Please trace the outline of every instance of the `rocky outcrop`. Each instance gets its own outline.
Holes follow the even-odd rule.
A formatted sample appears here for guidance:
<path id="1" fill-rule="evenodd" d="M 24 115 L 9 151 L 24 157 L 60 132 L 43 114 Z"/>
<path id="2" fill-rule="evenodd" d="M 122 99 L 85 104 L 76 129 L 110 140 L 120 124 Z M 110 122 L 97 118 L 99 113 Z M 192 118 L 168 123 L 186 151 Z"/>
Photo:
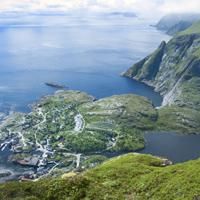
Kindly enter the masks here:
<path id="1" fill-rule="evenodd" d="M 133 77 L 138 80 L 142 81 L 146 80 L 150 80 L 148 81 L 155 79 L 156 76 L 163 57 L 166 46 L 166 43 L 163 41 L 155 52 L 149 56 L 148 56 L 142 60 L 137 63 L 124 74 L 125 75 L 129 77 Z"/>

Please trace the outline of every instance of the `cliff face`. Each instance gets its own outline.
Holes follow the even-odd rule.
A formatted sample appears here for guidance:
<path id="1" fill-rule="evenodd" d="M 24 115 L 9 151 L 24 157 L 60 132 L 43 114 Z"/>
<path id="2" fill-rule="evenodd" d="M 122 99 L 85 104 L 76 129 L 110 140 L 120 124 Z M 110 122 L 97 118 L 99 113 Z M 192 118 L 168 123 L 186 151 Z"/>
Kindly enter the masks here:
<path id="1" fill-rule="evenodd" d="M 180 106 L 187 105 L 187 107 L 197 108 L 200 109 L 200 94 L 199 96 L 200 88 L 200 34 L 196 33 L 191 33 L 187 34 L 187 33 L 177 35 L 167 43 L 163 42 L 161 44 L 156 51 L 142 60 L 135 64 L 126 72 L 123 75 L 146 83 L 154 87 L 156 91 L 160 93 L 163 97 L 163 101 L 162 106 L 170 105 L 174 104 Z"/>

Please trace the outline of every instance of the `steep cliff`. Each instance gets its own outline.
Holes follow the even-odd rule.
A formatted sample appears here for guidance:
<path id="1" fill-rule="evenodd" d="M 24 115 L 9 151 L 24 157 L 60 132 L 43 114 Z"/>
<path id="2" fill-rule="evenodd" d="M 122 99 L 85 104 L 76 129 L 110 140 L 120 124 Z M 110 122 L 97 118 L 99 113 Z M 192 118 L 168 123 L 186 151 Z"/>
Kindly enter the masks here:
<path id="1" fill-rule="evenodd" d="M 156 91 L 163 95 L 163 106 L 175 104 L 181 106 L 186 106 L 191 108 L 200 109 L 200 100 L 199 96 L 200 86 L 200 35 L 195 28 L 200 24 L 199 22 L 189 29 L 173 37 L 167 44 L 163 41 L 156 51 L 142 60 L 135 64 L 126 72 L 123 75 L 146 83 L 154 87 Z"/>

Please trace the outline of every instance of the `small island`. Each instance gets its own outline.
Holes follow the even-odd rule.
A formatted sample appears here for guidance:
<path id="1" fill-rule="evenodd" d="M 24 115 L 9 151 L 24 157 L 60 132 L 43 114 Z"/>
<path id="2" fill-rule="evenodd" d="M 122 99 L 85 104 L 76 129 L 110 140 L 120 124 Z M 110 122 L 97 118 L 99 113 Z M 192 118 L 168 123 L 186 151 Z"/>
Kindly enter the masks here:
<path id="1" fill-rule="evenodd" d="M 66 89 L 69 88 L 64 85 L 58 84 L 59 83 L 49 82 L 45 82 L 45 86 L 46 85 L 53 88 L 58 89 Z"/>

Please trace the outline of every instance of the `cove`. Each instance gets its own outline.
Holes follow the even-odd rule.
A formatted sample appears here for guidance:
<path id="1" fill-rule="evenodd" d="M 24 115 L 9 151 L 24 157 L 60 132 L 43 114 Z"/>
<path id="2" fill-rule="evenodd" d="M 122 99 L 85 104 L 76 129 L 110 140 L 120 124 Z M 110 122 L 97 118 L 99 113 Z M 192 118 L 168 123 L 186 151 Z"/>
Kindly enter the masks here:
<path id="1" fill-rule="evenodd" d="M 200 135 L 193 135 L 195 134 L 189 135 L 185 135 L 176 133 L 168 132 L 158 133 L 160 132 L 155 132 L 151 133 L 147 133 L 145 134 L 146 146 L 144 150 L 138 151 L 141 153 L 150 154 L 163 157 L 170 159 L 173 163 L 177 163 L 184 162 L 190 160 L 196 159 L 200 157 L 200 144 L 199 146 L 200 140 Z"/>

